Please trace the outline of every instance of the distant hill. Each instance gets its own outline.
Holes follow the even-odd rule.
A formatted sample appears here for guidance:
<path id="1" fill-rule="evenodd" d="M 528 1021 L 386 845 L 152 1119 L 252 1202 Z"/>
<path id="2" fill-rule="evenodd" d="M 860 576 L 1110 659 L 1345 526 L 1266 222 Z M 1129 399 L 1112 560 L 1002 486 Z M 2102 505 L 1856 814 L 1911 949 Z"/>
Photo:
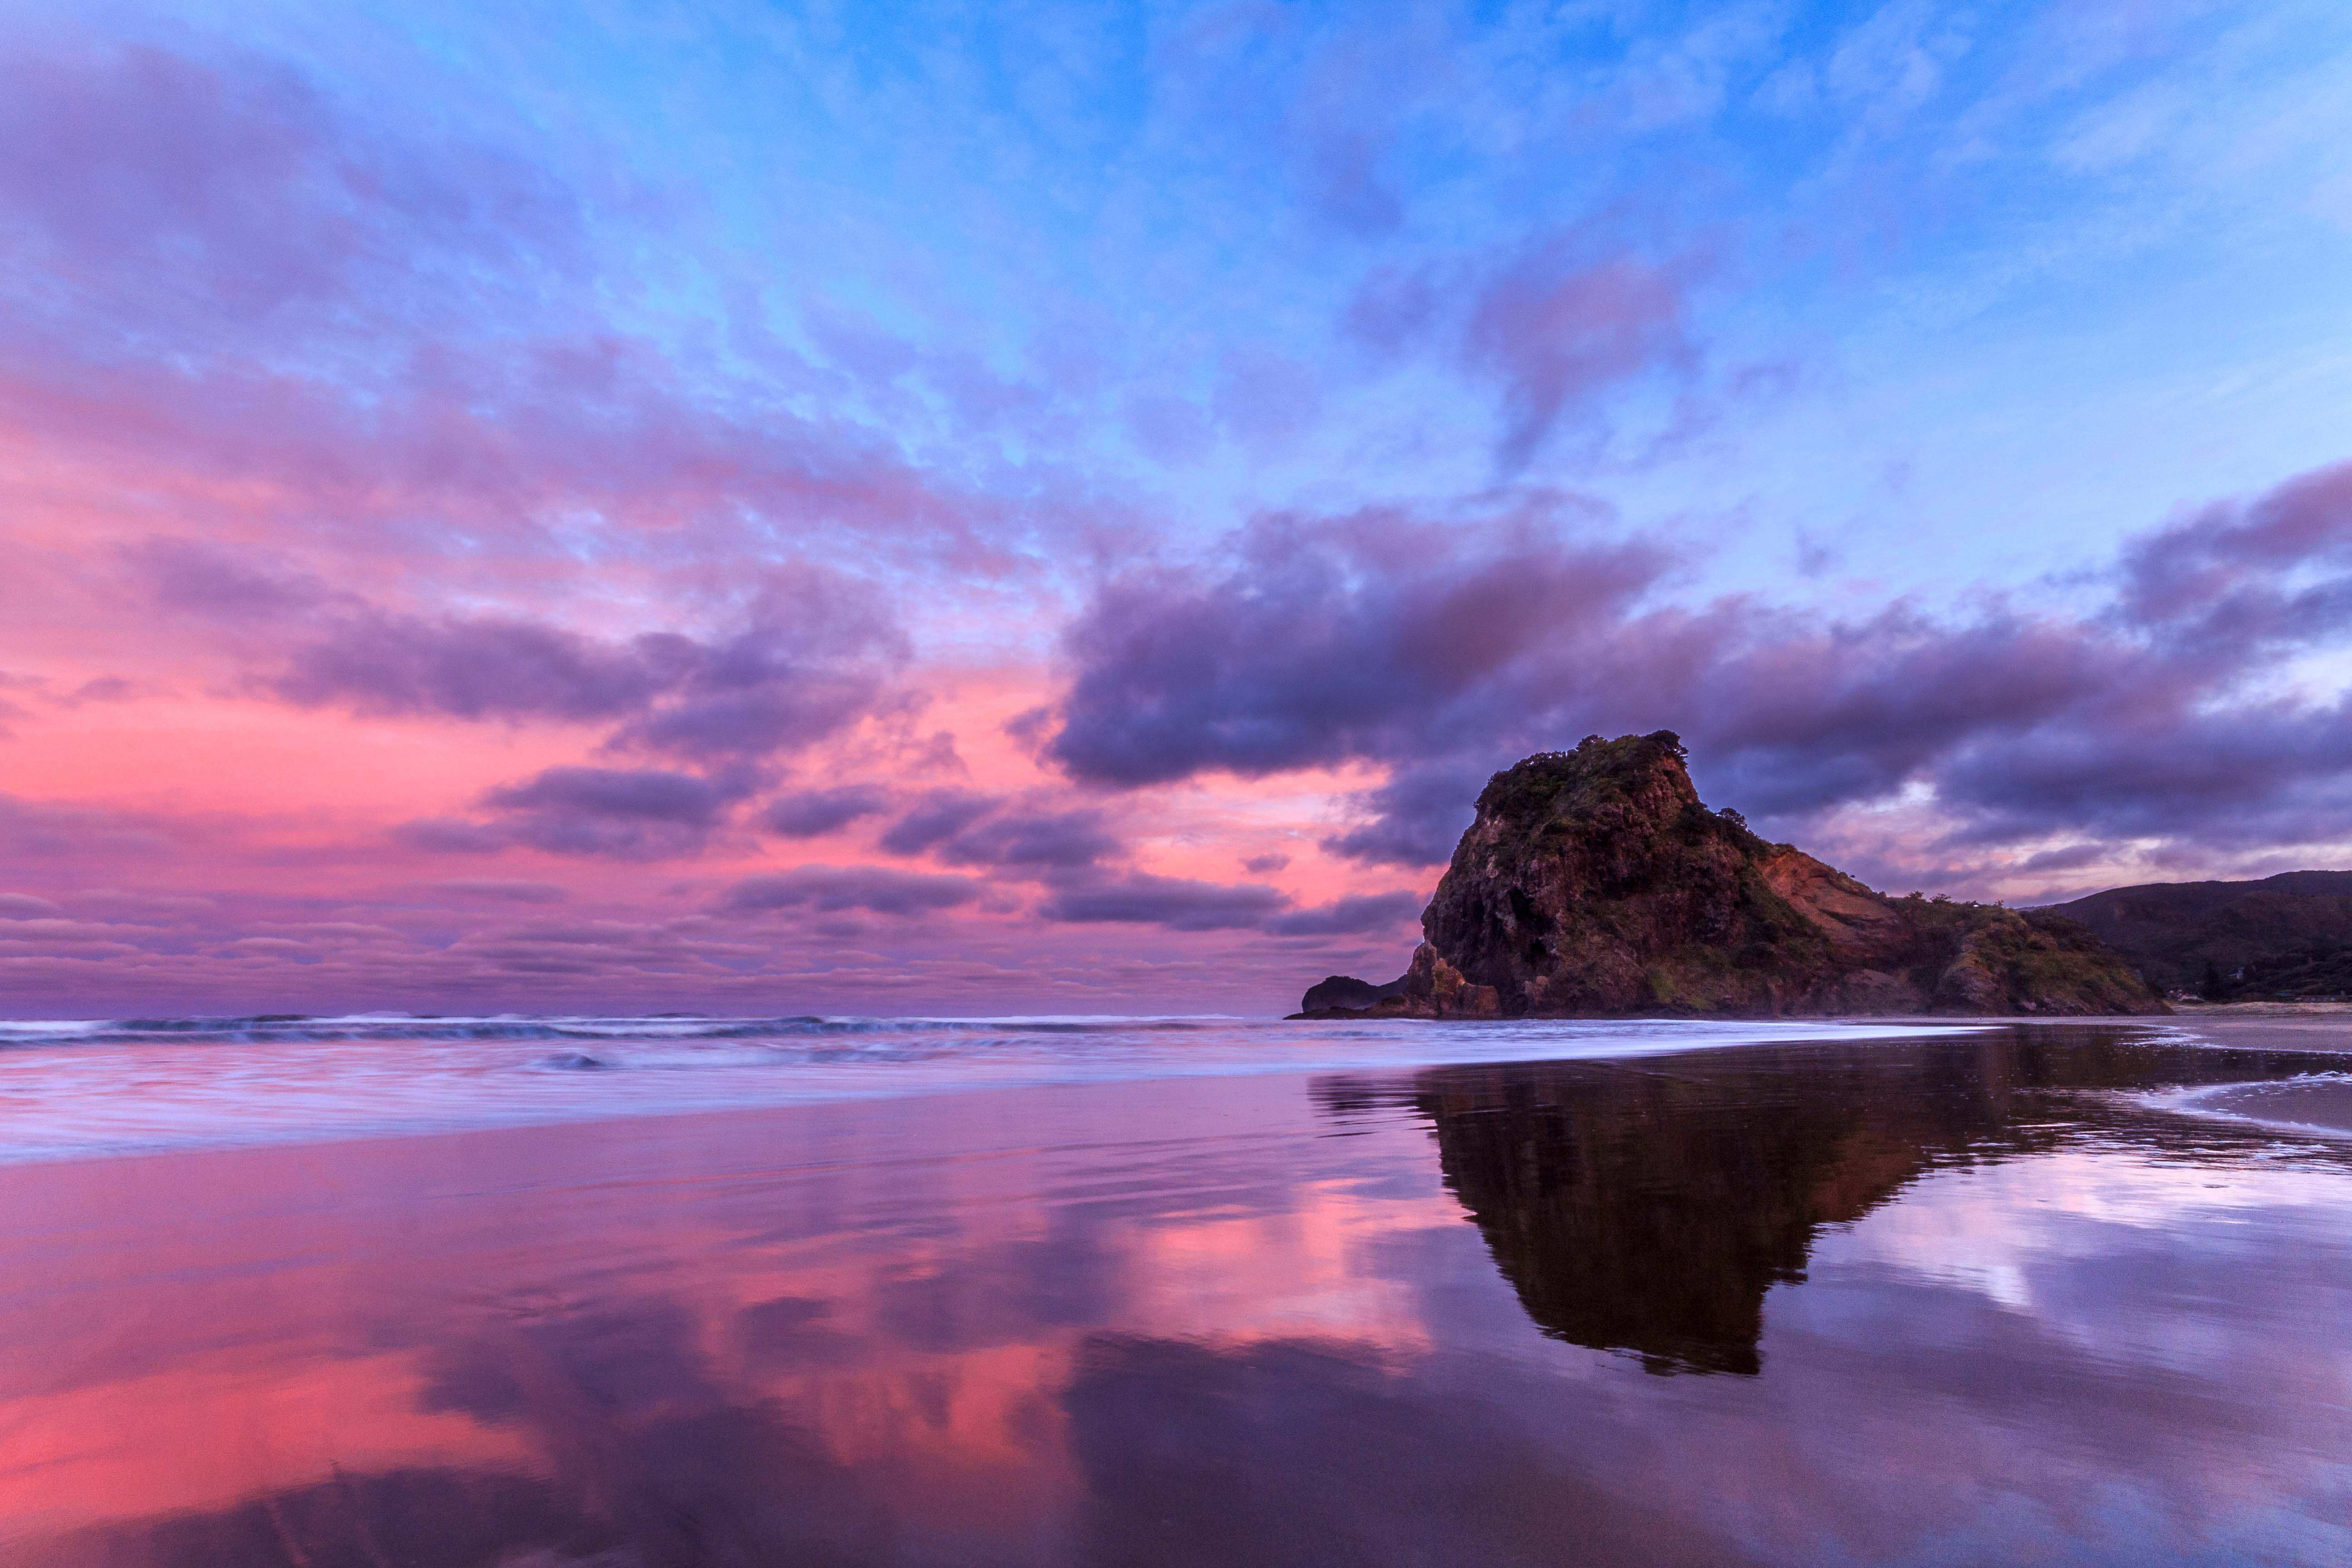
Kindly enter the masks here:
<path id="1" fill-rule="evenodd" d="M 2149 884 L 2112 889 L 2048 908 L 2050 911 L 2076 921 L 2130 959 L 2148 980 L 2161 988 L 2195 989 L 2210 965 L 2226 979 L 2250 964 L 2269 967 L 2291 955 L 2322 954 L 2352 944 L 2352 870 L 2297 870 L 2258 880 Z"/>
<path id="2" fill-rule="evenodd" d="M 1424 939 L 1401 982 L 1381 988 L 1333 976 L 1303 1000 L 1305 1012 L 1435 1016 L 1740 1016 L 1932 1014 L 2069 1016 L 2164 1012 L 2164 1005 L 2125 960 L 2073 921 L 2042 912 L 1882 894 L 1790 846 L 1764 841 L 1734 812 L 1712 812 L 1698 798 L 1677 736 L 1662 731 L 1534 755 L 1492 778 L 1423 918 Z"/>

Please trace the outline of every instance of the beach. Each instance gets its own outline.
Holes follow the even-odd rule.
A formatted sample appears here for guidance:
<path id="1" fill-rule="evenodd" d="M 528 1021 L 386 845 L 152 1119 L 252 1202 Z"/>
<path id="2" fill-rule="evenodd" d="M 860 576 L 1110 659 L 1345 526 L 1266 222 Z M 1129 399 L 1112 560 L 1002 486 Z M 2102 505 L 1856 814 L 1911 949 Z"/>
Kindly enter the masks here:
<path id="1" fill-rule="evenodd" d="M 2152 1095 L 2327 1070 L 2324 1054 L 2201 1046 L 2159 1029 L 2011 1026 L 1842 1037 L 1828 1026 L 1735 1043 L 1541 1060 L 1121 1077 L 672 1113 L 30 1160 L 0 1168 L 0 1235 L 12 1265 L 0 1324 L 0 1547 L 27 1565 L 976 1563 L 2144 1561 L 2149 1556 L 2337 1562 L 2352 1550 L 2352 1159 L 2339 1142 L 2162 1108 Z"/>

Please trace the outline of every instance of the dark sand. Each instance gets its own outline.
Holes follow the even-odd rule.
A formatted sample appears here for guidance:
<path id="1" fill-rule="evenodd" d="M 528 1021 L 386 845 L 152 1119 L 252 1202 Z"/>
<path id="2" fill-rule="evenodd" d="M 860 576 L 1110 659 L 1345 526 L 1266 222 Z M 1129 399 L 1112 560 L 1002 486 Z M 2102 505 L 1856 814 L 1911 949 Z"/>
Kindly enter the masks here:
<path id="1" fill-rule="evenodd" d="M 2040 1026 L 1919 1042 L 1748 1047 L 1631 1060 L 1334 1076 L 1155 1081 L 0 1168 L 0 1560 L 14 1567 L 637 1568 L 736 1564 L 2352 1562 L 2352 1155 L 2234 1123 L 2149 1110 L 2137 1090 L 2310 1072 L 2325 1057 L 2147 1044 L 2134 1032 Z"/>

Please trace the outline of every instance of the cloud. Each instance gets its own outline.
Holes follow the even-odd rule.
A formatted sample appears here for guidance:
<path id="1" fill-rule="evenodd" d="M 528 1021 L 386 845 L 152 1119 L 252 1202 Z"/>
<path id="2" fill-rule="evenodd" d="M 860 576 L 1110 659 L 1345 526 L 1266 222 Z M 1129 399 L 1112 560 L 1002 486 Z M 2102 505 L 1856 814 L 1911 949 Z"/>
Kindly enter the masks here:
<path id="1" fill-rule="evenodd" d="M 1140 573 L 1111 582 L 1065 634 L 1066 652 L 1076 669 L 1047 752 L 1082 781 L 1129 786 L 1166 782 L 1216 768 L 1250 777 L 1363 755 L 1387 758 L 1470 716 L 1461 712 L 1530 657 L 1609 628 L 1666 567 L 1664 553 L 1636 545 L 1566 549 L 1514 530 L 1445 529 L 1381 511 L 1322 521 L 1279 516 L 1255 523 L 1235 539 L 1224 574 Z"/>
<path id="2" fill-rule="evenodd" d="M 1228 885 L 1140 873 L 1111 878 L 1087 878 L 1063 886 L 1051 895 L 1039 910 L 1047 921 L 1070 923 L 1149 923 L 1187 932 L 1257 928 L 1288 904 L 1288 897 L 1276 889 L 1256 884 Z"/>
<path id="3" fill-rule="evenodd" d="M 487 855 L 499 853 L 510 846 L 511 838 L 502 827 L 459 818 L 437 816 L 415 819 L 394 826 L 386 835 L 394 844 L 408 850 L 431 854 L 465 855 Z"/>
<path id="4" fill-rule="evenodd" d="M 905 640 L 868 590 L 818 568 L 771 568 L 744 607 L 741 628 L 709 639 L 665 631 L 617 641 L 591 638 L 543 621 L 501 616 L 430 617 L 344 605 L 308 617 L 323 627 L 295 644 L 278 672 L 259 679 L 260 688 L 299 706 L 342 705 L 362 714 L 433 714 L 467 721 L 614 722 L 607 749 L 655 752 L 704 763 L 768 755 L 813 744 L 872 711 L 882 695 L 884 672 L 905 657 Z M 183 546 L 162 556 L 183 595 L 199 553 Z M 203 585 L 225 579 L 236 598 L 252 598 L 251 579 L 214 565 L 195 580 Z"/>
<path id="5" fill-rule="evenodd" d="M 889 800 L 885 792 L 871 786 L 849 785 L 823 790 L 796 792 L 777 797 L 760 813 L 760 825 L 781 836 L 794 838 L 810 838 L 827 835 L 855 821 L 887 810 Z"/>
<path id="6" fill-rule="evenodd" d="M 929 794 L 882 834 L 879 844 L 888 853 L 909 856 L 929 853 L 949 865 L 1031 871 L 1066 870 L 1091 865 L 1120 849 L 1098 809 L 1052 810 L 1034 807 L 1013 808 L 1003 797 L 958 790 L 937 790 Z"/>
<path id="7" fill-rule="evenodd" d="M 445 572 L 533 556 L 566 573 L 590 562 L 770 557 L 782 540 L 812 556 L 853 541 L 861 555 L 940 551 L 964 570 L 1001 571 L 1013 557 L 986 535 L 1008 505 L 908 458 L 875 404 L 894 395 L 895 370 L 816 366 L 764 323 L 738 312 L 717 349 L 658 313 L 616 321 L 599 241 L 635 249 L 630 225 L 668 222 L 667 198 L 591 150 L 596 190 L 585 200 L 561 172 L 577 148 L 538 140 L 494 113 L 389 117 L 335 79 L 194 34 L 173 48 L 110 46 L 72 27 L 33 47 L 0 41 L 0 144 L 41 150 L 0 171 L 0 428 L 34 448 L 83 500 L 277 544 L 293 542 L 382 569 L 414 552 Z M 737 732 L 763 722 L 797 733 L 834 699 L 813 689 L 795 706 L 773 690 L 714 699 L 709 724 Z M 943 345 L 919 357 L 933 389 L 947 389 L 970 351 Z M 679 754 L 696 747 L 696 715 L 680 710 L 647 743 Z M 1055 514 L 1051 496 L 1024 479 L 1020 526 L 1025 532 Z"/>
<path id="8" fill-rule="evenodd" d="M 79 863 L 99 859 L 151 862 L 172 854 L 173 847 L 170 823 L 149 816 L 96 806 L 30 800 L 0 793 L 0 860 Z"/>
<path id="9" fill-rule="evenodd" d="M 893 868 L 810 865 L 786 871 L 749 877 L 735 884 L 719 900 L 719 909 L 739 913 L 807 908 L 828 912 L 859 909 L 898 917 L 928 914 L 970 903 L 981 895 L 984 884 L 970 877 L 912 872 Z"/>
<path id="10" fill-rule="evenodd" d="M 892 854 L 910 856 L 923 853 L 956 835 L 1002 804 L 997 797 L 961 791 L 943 790 L 932 792 L 884 832 L 879 840 L 881 847 Z"/>
<path id="11" fill-rule="evenodd" d="M 743 789 L 696 775 L 661 770 L 622 770 L 569 765 L 548 768 L 528 781 L 488 791 L 481 804 L 499 816 L 492 831 L 508 840 L 552 853 L 635 859 L 667 858 L 697 853 Z"/>
<path id="12" fill-rule="evenodd" d="M 1291 857 L 1279 853 L 1267 853 L 1246 858 L 1241 861 L 1242 868 L 1254 875 L 1269 875 L 1286 868 L 1291 863 Z"/>
<path id="13" fill-rule="evenodd" d="M 1418 921 L 1426 900 L 1421 896 L 1405 889 L 1379 894 L 1349 896 L 1324 906 L 1282 914 L 1267 921 L 1264 928 L 1269 934 L 1280 936 L 1317 936 L 1352 935 L 1390 931 Z"/>
<path id="14" fill-rule="evenodd" d="M 574 204 L 538 169 L 475 146 L 393 142 L 341 115 L 294 69 L 247 55 L 204 62 L 152 47 L 15 49 L 0 64 L 11 89 L 0 102 L 0 142 L 41 152 L 0 165 L 0 223 L 21 247 L 10 270 L 44 310 L 87 308 L 82 319 L 108 335 L 188 343 L 246 331 L 276 315 L 331 306 L 430 316 L 453 294 L 523 296 L 549 272 L 576 267 L 580 233 Z M 29 288 L 43 274 L 75 280 L 69 294 Z"/>
<path id="15" fill-rule="evenodd" d="M 2130 542 L 2107 578 L 2108 597 L 2077 613 L 2030 612 L 1996 598 L 1941 618 L 1900 604 L 1862 619 L 1836 619 L 1734 596 L 1694 608 L 1648 601 L 1668 563 L 1656 550 L 1565 543 L 1530 532 L 1463 526 L 1446 536 L 1389 514 L 1257 522 L 1237 538 L 1221 568 L 1133 574 L 1107 584 L 1066 634 L 1072 677 L 1045 751 L 1083 782 L 1136 787 L 1221 769 L 1245 776 L 1370 761 L 1391 769 L 1328 847 L 1368 862 L 1426 866 L 1446 858 L 1484 777 L 1526 752 L 1596 733 L 1678 730 L 1711 798 L 1789 823 L 1924 788 L 1953 843 L 1995 844 L 2059 832 L 2220 844 L 2334 841 L 2352 797 L 2352 705 L 2284 680 L 2297 660 L 2352 641 L 2352 464 L 2307 473 L 2248 504 L 2218 506 Z"/>
<path id="16" fill-rule="evenodd" d="M 342 619 L 323 636 L 291 651 L 284 672 L 263 682 L 268 691 L 300 706 L 341 703 L 365 714 L 433 713 L 462 719 L 597 721 L 635 712 L 678 682 L 697 647 L 682 637 L 646 637 L 626 645 L 602 644 L 546 624 L 510 619 L 433 619 L 369 611 Z"/>
<path id="17" fill-rule="evenodd" d="M 1523 468 L 1562 418 L 1589 411 L 1604 393 L 1651 370 L 1687 367 L 1696 357 L 1686 331 L 1688 266 L 1664 266 L 1622 249 L 1592 254 L 1590 241 L 1572 236 L 1552 241 L 1497 275 L 1480 292 L 1466 329 L 1464 355 L 1470 370 L 1493 381 L 1501 390 L 1507 424 L 1496 455 L 1506 472 Z"/>
<path id="18" fill-rule="evenodd" d="M 564 901 L 570 896 L 567 889 L 556 884 L 538 881 L 495 879 L 457 879 L 433 884 L 434 892 L 454 897 L 538 905 Z"/>
<path id="19" fill-rule="evenodd" d="M 1106 829 L 1100 811 L 1081 809 L 1064 812 L 1013 812 L 993 816 L 957 833 L 939 847 L 937 856 L 950 864 L 1009 868 L 1073 868 L 1089 865 L 1119 850 L 1119 841 Z"/>
<path id="20" fill-rule="evenodd" d="M 576 813 L 605 818 L 653 822 L 704 829 L 715 826 L 730 795 L 719 786 L 702 777 L 656 770 L 627 771 L 580 766 L 560 766 L 548 769 L 525 783 L 495 788 L 484 796 L 486 805 L 509 813 Z"/>
<path id="21" fill-rule="evenodd" d="M 14 921 L 34 920 L 55 916 L 61 912 L 60 906 L 47 900 L 29 895 L 9 893 L 0 895 L 0 919 Z"/>

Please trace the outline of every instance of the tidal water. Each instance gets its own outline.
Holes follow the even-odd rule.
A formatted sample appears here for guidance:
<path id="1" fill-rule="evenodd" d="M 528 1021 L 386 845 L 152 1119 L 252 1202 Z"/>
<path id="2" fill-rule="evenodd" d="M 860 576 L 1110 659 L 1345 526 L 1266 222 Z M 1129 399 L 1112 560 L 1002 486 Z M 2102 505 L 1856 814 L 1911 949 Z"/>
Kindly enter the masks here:
<path id="1" fill-rule="evenodd" d="M 667 1058 L 792 1037 L 612 1037 L 365 1029 L 316 1022 L 51 1033 L 1 1050 L 0 1303 L 0 1562 L 40 1568 L 236 1564 L 656 1568 L 675 1564 L 2352 1563 L 2352 1142 L 2260 1119 L 2230 1086 L 2340 1079 L 2343 1056 L 2213 1047 L 2163 1030 L 2032 1026 L 1934 1031 L 1538 1026 L 1500 1029 L 1097 1021 L 1079 1028 L 878 1026 L 844 1059 Z M 301 1108 L 238 1131 L 233 1107 L 263 1081 L 290 1084 Z M 620 1058 L 602 1068 L 548 1065 L 571 1050 Z"/>
<path id="2" fill-rule="evenodd" d="M 519 1016 L 432 1017 L 384 1014 L 329 1017 L 283 1016 L 0 1022 L 0 1163 L 185 1148 L 299 1142 L 1036 1086 L 1199 1076 L 1244 1076 L 1481 1061 L 1634 1055 L 1803 1037 L 1823 1032 L 1821 1025 L 1664 1022 L 1480 1024 L 1286 1022 L 1221 1017 L 625 1017 Z M 1830 1029 L 1850 1040 L 1920 1037 L 1934 1027 L 1857 1023 Z"/>

